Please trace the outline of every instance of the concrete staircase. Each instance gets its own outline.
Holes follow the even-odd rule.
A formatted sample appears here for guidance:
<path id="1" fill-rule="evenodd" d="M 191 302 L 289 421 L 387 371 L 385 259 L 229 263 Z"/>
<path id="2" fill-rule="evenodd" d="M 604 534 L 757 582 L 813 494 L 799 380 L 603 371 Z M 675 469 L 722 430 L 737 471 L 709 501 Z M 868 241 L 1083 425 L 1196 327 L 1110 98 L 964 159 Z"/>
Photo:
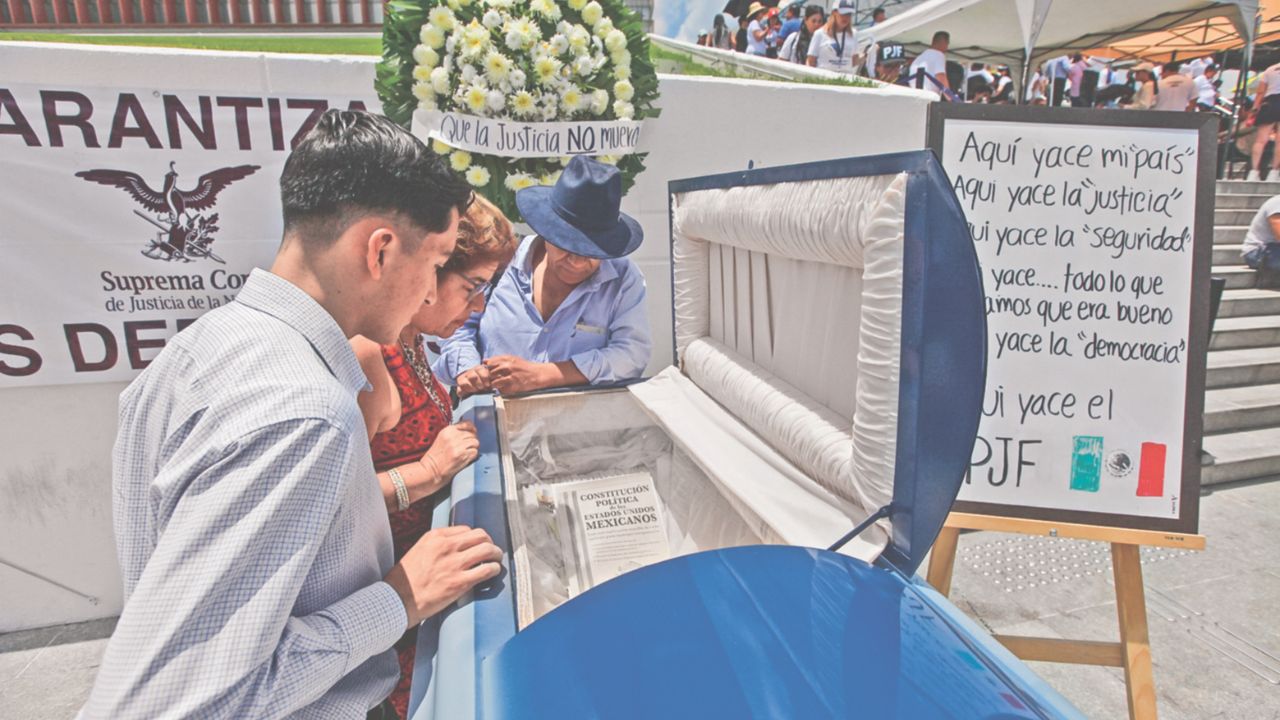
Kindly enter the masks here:
<path id="1" fill-rule="evenodd" d="M 1280 193 L 1280 182 L 1221 181 L 1217 185 L 1213 257 L 1213 275 L 1227 280 L 1209 350 L 1206 384 L 1204 449 L 1213 457 L 1212 464 L 1203 468 L 1202 483 L 1206 485 L 1280 475 L 1280 291 L 1255 289 L 1255 273 L 1240 262 L 1240 248 L 1249 223 L 1264 200 Z"/>

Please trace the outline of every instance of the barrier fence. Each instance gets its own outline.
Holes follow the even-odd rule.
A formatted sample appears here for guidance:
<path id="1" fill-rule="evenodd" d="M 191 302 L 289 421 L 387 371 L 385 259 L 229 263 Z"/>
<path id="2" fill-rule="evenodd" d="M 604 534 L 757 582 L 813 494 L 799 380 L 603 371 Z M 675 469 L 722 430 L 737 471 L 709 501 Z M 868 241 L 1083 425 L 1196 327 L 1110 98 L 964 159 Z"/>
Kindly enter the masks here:
<path id="1" fill-rule="evenodd" d="M 120 28 L 158 26 L 195 27 L 211 26 L 226 27 L 318 26 L 375 29 L 381 26 L 383 15 L 383 0 L 0 0 L 0 25 L 11 29 L 71 27 L 82 28 Z"/>

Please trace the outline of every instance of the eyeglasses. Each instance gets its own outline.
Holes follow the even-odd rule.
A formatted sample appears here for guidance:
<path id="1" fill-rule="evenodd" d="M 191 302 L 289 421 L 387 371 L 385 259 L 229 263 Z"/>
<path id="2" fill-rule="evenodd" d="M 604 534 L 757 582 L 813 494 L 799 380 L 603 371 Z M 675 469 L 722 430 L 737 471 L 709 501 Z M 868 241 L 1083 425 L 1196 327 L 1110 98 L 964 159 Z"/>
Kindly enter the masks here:
<path id="1" fill-rule="evenodd" d="M 473 284 L 469 287 L 467 292 L 466 301 L 469 305 L 474 300 L 483 294 L 487 302 L 494 285 L 493 279 Z M 443 275 L 451 273 L 461 278 L 466 282 L 473 283 L 473 280 L 460 272 L 456 270 L 446 268 L 441 271 Z"/>

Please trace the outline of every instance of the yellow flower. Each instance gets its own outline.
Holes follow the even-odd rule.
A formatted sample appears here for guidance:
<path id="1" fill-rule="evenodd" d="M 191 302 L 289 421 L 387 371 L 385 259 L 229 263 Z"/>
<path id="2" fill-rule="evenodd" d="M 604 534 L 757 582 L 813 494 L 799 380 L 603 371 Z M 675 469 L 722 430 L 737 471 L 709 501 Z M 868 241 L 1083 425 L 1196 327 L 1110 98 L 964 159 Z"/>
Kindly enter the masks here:
<path id="1" fill-rule="evenodd" d="M 458 172 L 465 172 L 468 167 L 470 167 L 472 160 L 471 154 L 463 150 L 456 150 L 450 154 L 450 163 L 452 168 Z"/>
<path id="2" fill-rule="evenodd" d="M 538 184 L 536 180 L 527 173 L 512 173 L 505 179 L 504 184 L 509 190 L 518 191 Z"/>
<path id="3" fill-rule="evenodd" d="M 608 155 L 597 156 L 596 160 L 606 164 L 616 165 L 619 159 L 619 158 L 614 156 Z"/>
<path id="4" fill-rule="evenodd" d="M 623 32 L 616 29 L 608 31 L 604 38 L 604 43 L 606 48 L 612 53 L 618 53 L 627 48 L 627 38 Z"/>
<path id="5" fill-rule="evenodd" d="M 442 155 L 450 153 L 452 149 L 449 145 L 438 139 L 432 139 L 432 150 L 436 153 Z"/>
<path id="6" fill-rule="evenodd" d="M 570 8 L 576 11 L 582 11 L 587 3 L 587 0 L 568 0 L 568 4 Z"/>
<path id="7" fill-rule="evenodd" d="M 415 82 L 412 87 L 412 94 L 420 101 L 434 99 L 435 94 L 430 85 L 422 82 Z"/>
<path id="8" fill-rule="evenodd" d="M 465 177 L 468 183 L 475 187 L 482 187 L 487 185 L 490 180 L 490 174 L 488 170 L 480 166 L 474 166 L 466 171 Z"/>
<path id="9" fill-rule="evenodd" d="M 485 107 L 487 103 L 487 91 L 482 87 L 470 86 L 464 94 L 464 101 L 467 107 L 474 113 L 480 113 Z"/>
<path id="10" fill-rule="evenodd" d="M 421 44 L 416 46 L 413 52 L 413 56 L 415 63 L 419 66 L 426 67 L 428 70 L 435 67 L 439 61 L 439 56 L 437 52 L 426 45 Z"/>
<path id="11" fill-rule="evenodd" d="M 485 59 L 485 66 L 486 72 L 491 79 L 495 81 L 501 81 L 507 77 L 512 67 L 512 62 L 500 53 L 495 51 L 490 51 Z"/>
<path id="12" fill-rule="evenodd" d="M 428 22 L 432 25 L 436 26 L 446 31 L 451 30 L 456 26 L 456 20 L 454 14 L 449 8 L 437 6 L 431 10 L 428 16 Z"/>
<path id="13" fill-rule="evenodd" d="M 562 95 L 562 107 L 569 113 L 577 112 L 582 104 L 583 100 L 581 93 L 575 88 L 571 88 Z"/>
<path id="14" fill-rule="evenodd" d="M 429 86 L 431 72 L 431 68 L 422 65 L 418 65 L 414 67 L 412 74 L 413 78 L 420 83 L 427 83 L 428 85 L 427 89 L 430 89 Z"/>
<path id="15" fill-rule="evenodd" d="M 464 54 L 473 55 L 477 55 L 489 45 L 490 40 L 489 31 L 476 21 L 473 20 L 462 34 L 462 49 Z"/>
<path id="16" fill-rule="evenodd" d="M 628 80 L 620 80 L 614 84 L 614 95 L 619 100 L 628 101 L 632 99 L 634 95 L 634 87 Z"/>
<path id="17" fill-rule="evenodd" d="M 446 40 L 444 31 L 438 27 L 431 25 L 425 25 L 421 31 L 420 38 L 423 44 L 433 49 L 438 49 L 444 46 Z"/>
<path id="18" fill-rule="evenodd" d="M 554 78 L 560 71 L 562 64 L 555 57 L 543 56 L 536 61 L 534 65 L 535 74 L 539 81 L 545 84 Z"/>
<path id="19" fill-rule="evenodd" d="M 512 110 L 518 115 L 526 116 L 533 113 L 536 108 L 536 103 L 534 97 L 527 91 L 522 90 L 515 94 L 511 102 Z"/>
<path id="20" fill-rule="evenodd" d="M 562 173 L 562 171 L 555 171 L 543 175 L 540 179 L 541 184 L 546 185 L 555 185 Z"/>
<path id="21" fill-rule="evenodd" d="M 587 25 L 595 25 L 603 16 L 603 7 L 595 0 L 590 0 L 584 7 L 581 12 L 583 20 Z"/>

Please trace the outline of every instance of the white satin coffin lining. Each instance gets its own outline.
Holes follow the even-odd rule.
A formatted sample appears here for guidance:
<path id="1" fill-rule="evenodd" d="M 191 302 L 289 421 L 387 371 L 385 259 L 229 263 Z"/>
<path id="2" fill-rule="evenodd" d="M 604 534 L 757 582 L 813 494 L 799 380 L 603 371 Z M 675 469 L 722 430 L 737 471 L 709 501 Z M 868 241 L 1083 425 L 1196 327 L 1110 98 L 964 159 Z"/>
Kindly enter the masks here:
<path id="1" fill-rule="evenodd" d="M 903 228 L 907 174 L 900 174 L 688 192 L 675 197 L 673 263 L 677 353 L 684 374 L 825 489 L 869 512 L 891 500 L 896 442 L 900 350 Z"/>

